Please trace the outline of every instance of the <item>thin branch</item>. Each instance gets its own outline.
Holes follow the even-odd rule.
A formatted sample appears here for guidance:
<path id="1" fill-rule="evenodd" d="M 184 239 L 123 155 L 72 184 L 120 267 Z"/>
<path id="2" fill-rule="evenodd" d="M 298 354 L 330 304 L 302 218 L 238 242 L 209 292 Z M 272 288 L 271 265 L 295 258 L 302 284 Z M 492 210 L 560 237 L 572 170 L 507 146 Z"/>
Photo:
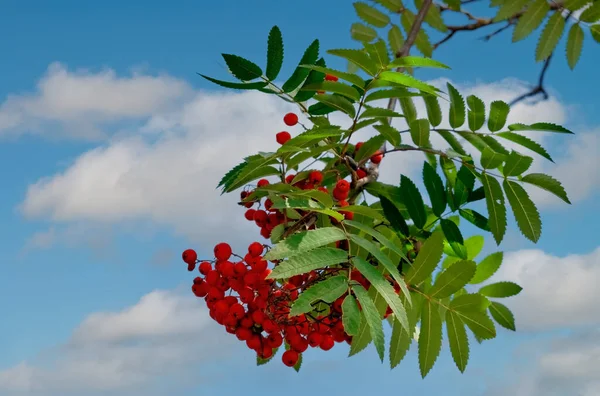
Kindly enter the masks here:
<path id="1" fill-rule="evenodd" d="M 520 102 L 528 98 L 535 97 L 541 95 L 544 100 L 548 99 L 549 95 L 544 87 L 544 81 L 546 73 L 553 55 L 553 52 L 544 62 L 539 76 L 537 85 L 527 92 L 519 96 L 510 102 L 509 104 L 511 107 Z"/>

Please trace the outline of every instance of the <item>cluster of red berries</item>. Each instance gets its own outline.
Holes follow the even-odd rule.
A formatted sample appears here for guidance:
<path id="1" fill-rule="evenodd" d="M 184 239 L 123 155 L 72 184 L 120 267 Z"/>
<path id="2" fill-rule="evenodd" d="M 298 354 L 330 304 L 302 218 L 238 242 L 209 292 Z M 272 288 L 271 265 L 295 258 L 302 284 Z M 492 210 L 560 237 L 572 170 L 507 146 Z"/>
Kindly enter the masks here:
<path id="1" fill-rule="evenodd" d="M 267 277 L 271 272 L 268 262 L 262 257 L 265 247 L 257 241 L 248 246 L 248 252 L 243 258 L 233 254 L 230 245 L 223 243 L 217 244 L 214 248 L 215 261 L 200 261 L 198 268 L 201 275 L 195 278 L 193 282 L 192 291 L 197 297 L 205 299 L 211 317 L 218 323 L 224 326 L 227 331 L 246 343 L 247 347 L 255 351 L 260 358 L 265 359 L 272 357 L 276 350 L 286 342 L 290 348 L 282 354 L 282 362 L 289 367 L 296 365 L 302 353 L 310 347 L 330 350 L 337 343 L 345 342 L 350 343 L 352 339 L 344 330 L 342 319 L 342 303 L 345 296 L 341 297 L 330 306 L 327 312 L 315 317 L 305 314 L 289 317 L 290 307 L 303 290 L 331 275 L 338 273 L 343 268 L 327 269 L 293 277 L 281 284 Z M 199 261 L 196 252 L 190 248 L 182 253 L 182 258 L 188 265 L 188 270 L 193 271 Z M 353 270 L 352 277 L 368 288 L 370 283 L 359 273 Z M 239 261 L 229 261 L 233 257 L 238 257 Z"/>

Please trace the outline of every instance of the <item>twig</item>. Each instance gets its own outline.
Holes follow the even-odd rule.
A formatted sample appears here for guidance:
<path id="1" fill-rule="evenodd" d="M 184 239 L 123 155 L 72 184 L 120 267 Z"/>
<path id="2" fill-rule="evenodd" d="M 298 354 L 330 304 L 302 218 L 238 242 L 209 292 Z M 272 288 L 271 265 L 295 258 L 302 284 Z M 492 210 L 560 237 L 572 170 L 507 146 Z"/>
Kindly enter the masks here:
<path id="1" fill-rule="evenodd" d="M 527 92 L 519 96 L 510 102 L 509 104 L 511 107 L 520 102 L 528 98 L 534 97 L 540 95 L 542 95 L 543 100 L 547 100 L 549 96 L 544 86 L 544 81 L 546 73 L 553 55 L 553 52 L 545 61 L 543 65 L 539 76 L 537 85 Z"/>

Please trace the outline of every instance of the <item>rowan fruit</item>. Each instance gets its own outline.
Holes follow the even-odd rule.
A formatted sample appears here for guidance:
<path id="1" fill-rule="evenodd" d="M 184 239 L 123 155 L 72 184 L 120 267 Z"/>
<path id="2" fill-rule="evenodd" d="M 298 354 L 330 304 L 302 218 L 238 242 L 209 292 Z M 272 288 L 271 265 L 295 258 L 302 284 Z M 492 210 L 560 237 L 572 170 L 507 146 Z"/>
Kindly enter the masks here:
<path id="1" fill-rule="evenodd" d="M 189 265 L 191 264 L 195 264 L 197 260 L 197 254 L 195 250 L 191 249 L 186 249 L 182 254 L 182 258 L 185 263 Z"/>
<path id="2" fill-rule="evenodd" d="M 295 126 L 298 122 L 298 116 L 294 113 L 287 113 L 284 117 L 283 119 L 285 124 L 288 126 Z"/>
<path id="3" fill-rule="evenodd" d="M 232 250 L 230 245 L 226 243 L 223 242 L 218 244 L 214 247 L 214 252 L 216 259 L 220 261 L 224 261 L 228 260 L 231 256 L 232 254 Z"/>
<path id="4" fill-rule="evenodd" d="M 297 364 L 300 355 L 295 351 L 291 350 L 288 350 L 283 353 L 282 357 L 282 361 L 286 366 L 291 367 L 295 366 Z"/>
<path id="5" fill-rule="evenodd" d="M 331 74 L 326 74 L 325 79 L 327 81 L 331 81 L 336 82 L 338 81 L 338 77 L 337 76 L 329 75 Z"/>
<path id="6" fill-rule="evenodd" d="M 284 144 L 291 139 L 291 137 L 290 133 L 286 131 L 283 131 L 276 134 L 276 142 L 282 145 Z"/>

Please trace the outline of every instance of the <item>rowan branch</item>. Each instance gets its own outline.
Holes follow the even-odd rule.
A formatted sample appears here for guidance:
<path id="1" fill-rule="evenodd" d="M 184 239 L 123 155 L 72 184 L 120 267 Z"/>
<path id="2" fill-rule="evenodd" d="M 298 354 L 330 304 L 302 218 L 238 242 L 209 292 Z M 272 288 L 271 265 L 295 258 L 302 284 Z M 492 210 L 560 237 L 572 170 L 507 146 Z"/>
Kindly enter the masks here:
<path id="1" fill-rule="evenodd" d="M 510 102 L 509 104 L 511 107 L 520 102 L 528 98 L 535 97 L 541 95 L 543 100 L 547 100 L 549 96 L 544 86 L 544 82 L 545 76 L 549 66 L 551 60 L 554 53 L 552 53 L 544 62 L 539 76 L 537 85 L 535 86 L 529 91 L 519 96 Z"/>

